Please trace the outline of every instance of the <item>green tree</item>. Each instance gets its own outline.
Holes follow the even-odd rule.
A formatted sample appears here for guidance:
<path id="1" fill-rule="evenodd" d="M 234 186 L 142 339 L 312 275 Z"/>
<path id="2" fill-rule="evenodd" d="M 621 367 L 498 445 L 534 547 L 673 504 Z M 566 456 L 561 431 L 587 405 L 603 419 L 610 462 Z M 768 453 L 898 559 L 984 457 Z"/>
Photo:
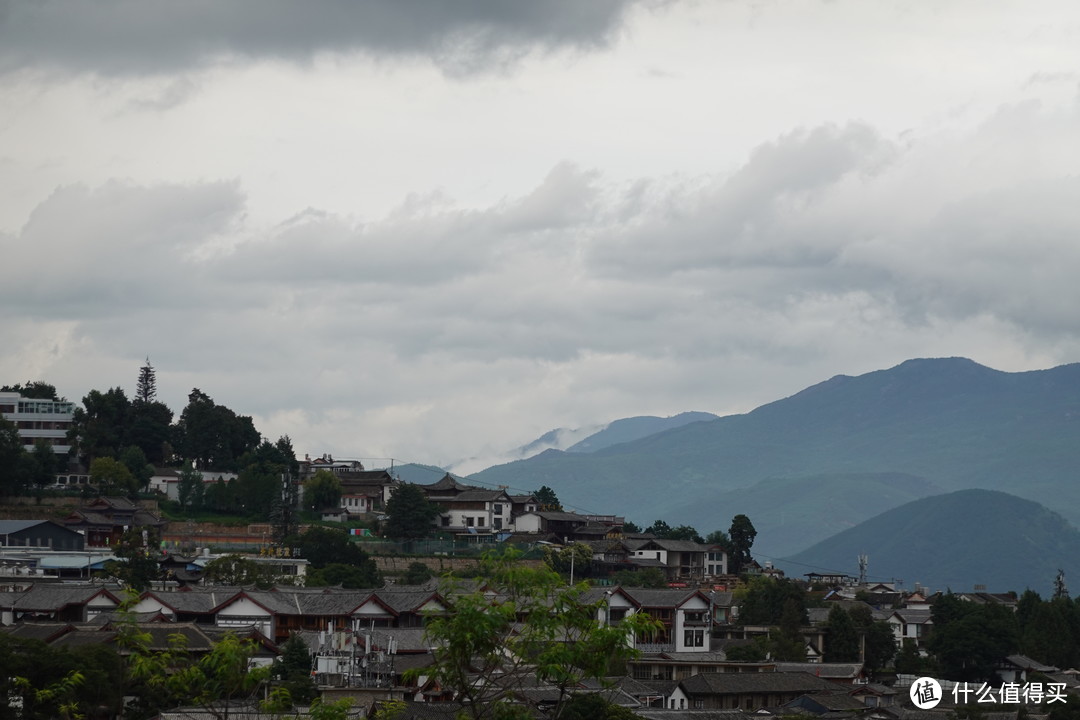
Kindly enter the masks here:
<path id="1" fill-rule="evenodd" d="M 736 590 L 736 596 L 739 601 L 739 613 L 738 620 L 740 625 L 778 625 L 785 610 L 785 603 L 789 598 L 794 600 L 799 615 L 798 622 L 804 624 L 809 621 L 806 612 L 806 593 L 800 586 L 790 579 L 780 579 L 764 576 L 751 577 L 747 583 Z"/>
<path id="2" fill-rule="evenodd" d="M 730 546 L 730 540 L 727 533 L 721 530 L 714 530 L 705 537 L 704 543 L 710 545 L 717 545 L 721 547 L 726 551 Z"/>
<path id="3" fill-rule="evenodd" d="M 863 661 L 867 669 L 872 672 L 883 669 L 891 663 L 897 651 L 896 639 L 891 625 L 886 620 L 875 620 L 871 608 L 866 605 L 857 605 L 848 612 L 862 638 L 863 648 Z"/>
<path id="4" fill-rule="evenodd" d="M 161 465 L 170 461 L 172 452 L 169 442 L 172 430 L 173 411 L 160 401 L 146 402 L 137 399 L 132 403 L 129 415 L 128 441 L 142 450 L 150 463 Z"/>
<path id="5" fill-rule="evenodd" d="M 567 586 L 559 575 L 547 568 L 526 567 L 519 562 L 519 553 L 509 552 L 501 554 L 489 553 L 483 556 L 479 569 L 487 591 L 463 592 L 461 588 L 447 588 L 444 596 L 454 598 L 447 612 L 429 617 L 424 634 L 434 647 L 434 665 L 421 671 L 455 693 L 464 706 L 463 713 L 475 720 L 527 716 L 513 700 L 533 677 L 559 689 L 550 717 L 559 719 L 571 692 L 584 680 L 606 678 L 614 668 L 635 655 L 629 643 L 631 636 L 646 637 L 657 630 L 659 624 L 644 614 L 635 614 L 614 625 L 601 625 L 596 621 L 604 601 L 590 602 L 585 599 L 585 585 Z"/>
<path id="6" fill-rule="evenodd" d="M 628 708 L 610 702 L 599 694 L 593 693 L 573 695 L 565 704 L 559 720 L 640 720 L 640 716 Z"/>
<path id="7" fill-rule="evenodd" d="M 806 622 L 806 613 L 805 608 L 795 596 L 785 597 L 776 633 L 772 637 L 772 657 L 778 661 L 798 662 L 806 661 L 806 643 L 801 629 Z"/>
<path id="8" fill-rule="evenodd" d="M 824 662 L 858 662 L 860 658 L 860 641 L 859 632 L 847 611 L 839 603 L 834 603 L 829 612 L 826 623 L 826 632 L 824 654 Z"/>
<path id="9" fill-rule="evenodd" d="M 309 704 L 319 693 L 311 677 L 312 659 L 308 646 L 298 634 L 292 634 L 281 646 L 281 653 L 274 665 L 272 674 L 278 684 L 286 690 L 291 701 L 298 704 Z"/>
<path id="10" fill-rule="evenodd" d="M 148 358 L 145 363 L 140 369 L 137 384 L 135 398 L 136 402 L 150 403 L 156 399 L 156 373 Z"/>
<path id="11" fill-rule="evenodd" d="M 558 497 L 554 490 L 548 486 L 544 485 L 538 490 L 533 493 L 539 504 L 541 510 L 548 511 L 562 511 L 563 509 Z"/>
<path id="12" fill-rule="evenodd" d="M 37 399 L 58 401 L 61 399 L 58 395 L 54 385 L 42 381 L 31 381 L 24 384 L 6 385 L 0 387 L 0 392 L 12 392 L 19 393 L 22 397 L 30 399 Z"/>
<path id="13" fill-rule="evenodd" d="M 321 569 L 332 563 L 351 565 L 378 574 L 374 560 L 354 543 L 350 542 L 348 535 L 342 530 L 324 527 L 311 527 L 295 541 L 300 550 L 301 556 L 308 560 L 312 569 Z"/>
<path id="14" fill-rule="evenodd" d="M 639 570 L 623 570 L 617 571 L 613 574 L 612 578 L 617 584 L 632 587 L 639 587 L 656 589 L 667 587 L 667 579 L 662 570 L 658 568 L 653 567 Z"/>
<path id="15" fill-rule="evenodd" d="M 383 531 L 385 536 L 397 539 L 410 539 L 427 537 L 432 534 L 435 522 L 440 513 L 439 507 L 428 500 L 423 491 L 417 485 L 405 483 L 396 488 L 387 503 L 386 508 L 387 519 Z"/>
<path id="16" fill-rule="evenodd" d="M 894 669 L 897 674 L 923 675 L 928 670 L 927 663 L 920 653 L 917 645 L 913 639 L 906 638 L 895 657 Z"/>
<path id="17" fill-rule="evenodd" d="M 28 720 L 52 720 L 63 717 L 102 716 L 118 712 L 124 694 L 120 688 L 124 674 L 121 659 L 115 648 L 102 644 L 92 644 L 76 647 L 51 647 L 38 640 L 18 638 L 0 632 L 0 696 L 5 700 L 0 706 L 0 718 L 19 717 Z M 23 707 L 18 715 L 8 702 L 17 697 Z"/>
<path id="18" fill-rule="evenodd" d="M 1019 647 L 1018 626 L 1012 610 L 1000 604 L 977 604 L 961 600 L 950 592 L 936 599 L 931 607 L 932 630 L 926 646 L 938 663 L 942 677 L 952 680 L 971 682 L 991 682 L 994 678 L 996 664 L 1000 659 L 1017 652 Z"/>
<path id="19" fill-rule="evenodd" d="M 306 585 L 312 587 L 339 586 L 346 589 L 362 589 L 379 587 L 384 583 L 373 562 L 359 566 L 340 563 L 329 563 L 322 568 L 308 571 Z"/>
<path id="20" fill-rule="evenodd" d="M 413 585 L 420 585 L 426 582 L 432 578 L 434 574 L 430 567 L 421 561 L 411 562 L 402 580 L 404 584 Z"/>
<path id="21" fill-rule="evenodd" d="M 703 544 L 704 540 L 694 527 L 686 525 L 681 525 L 670 529 L 667 534 L 663 536 L 664 539 L 673 540 L 689 541 Z"/>
<path id="22" fill-rule="evenodd" d="M 181 469 L 178 475 L 177 497 L 181 508 L 185 510 L 196 510 L 201 509 L 204 503 L 205 487 L 202 474 L 191 465 L 188 461 Z"/>
<path id="23" fill-rule="evenodd" d="M 767 658 L 770 651 L 767 640 L 759 637 L 747 643 L 726 648 L 725 653 L 726 659 L 733 662 L 764 662 Z"/>
<path id="24" fill-rule="evenodd" d="M 867 669 L 873 672 L 885 669 L 892 662 L 897 653 L 897 643 L 892 627 L 886 620 L 876 620 L 864 632 L 864 663 Z"/>
<path id="25" fill-rule="evenodd" d="M 110 457 L 97 457 L 90 463 L 90 481 L 99 488 L 100 492 L 105 495 L 131 495 L 137 492 L 138 488 L 137 481 L 128 468 L 122 463 Z"/>
<path id="26" fill-rule="evenodd" d="M 121 449 L 130 444 L 128 440 L 129 419 L 131 404 L 123 390 L 117 386 L 103 393 L 97 390 L 91 390 L 83 399 L 83 408 L 76 407 L 73 414 L 72 426 L 67 435 L 78 457 L 84 465 L 90 465 L 95 458 L 116 458 Z"/>
<path id="27" fill-rule="evenodd" d="M 122 464 L 127 467 L 138 487 L 144 489 L 148 486 L 155 470 L 154 466 L 149 463 L 145 454 L 141 448 L 135 445 L 130 445 L 121 452 L 119 459 Z"/>
<path id="28" fill-rule="evenodd" d="M 253 584 L 261 588 L 269 588 L 274 584 L 275 574 L 270 566 L 261 564 L 250 558 L 235 554 L 220 556 L 208 563 L 204 569 L 204 577 L 218 584 L 227 585 L 249 585 Z"/>
<path id="29" fill-rule="evenodd" d="M 237 462 L 245 453 L 255 450 L 261 442 L 261 437 L 255 428 L 251 418 L 247 416 L 239 416 L 229 408 L 217 404 L 206 394 L 195 387 L 188 397 L 188 403 L 174 427 L 172 444 L 182 456 L 193 459 L 200 468 L 212 468 L 216 470 L 237 470 L 241 465 Z"/>
<path id="30" fill-rule="evenodd" d="M 1047 601 L 1039 601 L 1021 636 L 1021 641 L 1025 654 L 1044 663 L 1064 668 L 1071 667 L 1076 656 L 1075 638 L 1069 620 L 1074 611 L 1072 601 L 1064 597 L 1060 597 Z"/>
<path id="31" fill-rule="evenodd" d="M 187 700 L 209 713 L 212 717 L 224 720 L 229 717 L 230 707 L 239 704 L 252 704 L 270 675 L 271 667 L 252 668 L 250 662 L 257 648 L 253 640 L 241 639 L 230 633 L 214 644 L 210 652 L 181 666 L 168 676 L 166 682 L 173 695 Z"/>
<path id="32" fill-rule="evenodd" d="M 342 486 L 339 478 L 333 473 L 325 469 L 319 469 L 303 483 L 303 503 L 306 508 L 317 511 L 326 508 L 337 508 L 340 504 L 342 493 Z"/>
<path id="33" fill-rule="evenodd" d="M 238 498 L 241 511 L 251 517 L 263 519 L 269 518 L 276 508 L 280 511 L 280 501 L 287 487 L 286 483 L 291 482 L 290 471 L 294 458 L 284 453 L 280 445 L 264 440 L 252 450 L 247 451 L 234 462 L 241 469 L 236 480 Z"/>
<path id="34" fill-rule="evenodd" d="M 572 571 L 577 578 L 585 577 L 591 568 L 593 556 L 591 547 L 584 543 L 573 543 L 568 546 L 561 548 L 545 545 L 544 552 L 545 561 L 550 568 L 568 578 Z"/>
<path id="35" fill-rule="evenodd" d="M 120 560 L 107 562 L 105 566 L 106 572 L 127 587 L 140 591 L 149 589 L 153 581 L 161 579 L 162 575 L 160 566 L 158 562 L 156 549 L 159 545 L 159 537 L 157 532 L 150 528 L 133 528 L 125 532 L 118 543 L 113 548 L 113 552 Z"/>
<path id="36" fill-rule="evenodd" d="M 728 534 L 730 543 L 729 554 L 729 572 L 734 575 L 740 575 L 744 568 L 752 562 L 752 557 L 750 551 L 756 537 L 757 532 L 749 518 L 743 514 L 734 515 Z"/>
<path id="37" fill-rule="evenodd" d="M 667 522 L 661 519 L 656 519 L 650 526 L 645 529 L 645 533 L 654 535 L 659 538 L 665 538 L 671 530 L 671 528 Z"/>
<path id="38" fill-rule="evenodd" d="M 31 475 L 27 471 L 27 454 L 17 428 L 15 424 L 5 419 L 0 416 L 0 497 L 18 495 L 25 491 L 32 480 Z"/>
<path id="39" fill-rule="evenodd" d="M 39 492 L 56 481 L 56 475 L 59 468 L 59 460 L 50 445 L 41 439 L 34 443 L 34 449 L 31 455 L 31 465 L 32 481 Z"/>

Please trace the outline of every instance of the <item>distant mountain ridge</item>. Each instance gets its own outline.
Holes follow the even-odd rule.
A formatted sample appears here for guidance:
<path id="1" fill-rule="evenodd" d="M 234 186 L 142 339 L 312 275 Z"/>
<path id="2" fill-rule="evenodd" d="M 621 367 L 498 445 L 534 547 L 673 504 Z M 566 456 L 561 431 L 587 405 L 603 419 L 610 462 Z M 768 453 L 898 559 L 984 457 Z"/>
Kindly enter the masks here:
<path id="1" fill-rule="evenodd" d="M 727 528 L 732 516 L 772 495 L 774 502 L 749 513 L 759 532 L 756 551 L 785 555 L 890 508 L 929 494 L 971 488 L 1002 489 L 1029 499 L 1054 498 L 1055 509 L 1074 522 L 1080 521 L 1080 484 L 1075 483 L 1080 455 L 1080 363 L 1022 373 L 999 372 L 963 358 L 909 360 L 893 368 L 853 377 L 840 375 L 747 413 L 688 425 L 586 453 L 550 450 L 527 460 L 492 467 L 471 476 L 483 482 L 529 488 L 550 485 L 564 502 L 593 511 L 616 513 L 646 525 L 656 518 L 697 527 L 701 532 Z M 817 490 L 827 485 L 843 487 L 844 511 L 833 512 Z M 892 495 L 883 496 L 881 482 L 851 482 L 850 477 L 894 477 Z M 805 514 L 796 530 L 783 529 L 797 511 Z M 819 508 L 806 515 L 809 500 L 816 498 Z M 788 483 L 784 492 L 776 494 L 776 482 Z"/>
<path id="2" fill-rule="evenodd" d="M 641 439 L 645 437 L 684 426 L 691 423 L 715 420 L 720 416 L 705 412 L 690 411 L 667 417 L 639 416 L 613 421 L 601 430 L 590 435 L 583 440 L 567 448 L 565 452 L 590 453 L 612 446 Z"/>
<path id="3" fill-rule="evenodd" d="M 834 570 L 857 576 L 857 555 L 869 555 L 869 576 L 877 580 L 899 578 L 909 589 L 917 583 L 934 590 L 972 591 L 976 585 L 985 585 L 989 592 L 1036 590 L 1046 597 L 1059 568 L 1066 571 L 1066 578 L 1080 578 L 1080 531 L 1043 505 L 1002 492 L 973 489 L 919 499 L 887 511 L 839 533 L 776 565 L 797 578 L 814 567 L 816 571 Z"/>
<path id="4" fill-rule="evenodd" d="M 595 425 L 571 429 L 559 428 L 548 431 L 538 438 L 505 454 L 501 461 L 509 462 L 531 458 L 549 450 L 558 450 L 566 452 L 591 452 L 618 444 L 632 441 L 694 422 L 713 420 L 719 417 L 711 413 L 689 411 L 671 417 L 641 416 L 619 419 L 605 425 Z M 477 459 L 472 458 L 450 465 L 454 471 L 472 466 Z"/>

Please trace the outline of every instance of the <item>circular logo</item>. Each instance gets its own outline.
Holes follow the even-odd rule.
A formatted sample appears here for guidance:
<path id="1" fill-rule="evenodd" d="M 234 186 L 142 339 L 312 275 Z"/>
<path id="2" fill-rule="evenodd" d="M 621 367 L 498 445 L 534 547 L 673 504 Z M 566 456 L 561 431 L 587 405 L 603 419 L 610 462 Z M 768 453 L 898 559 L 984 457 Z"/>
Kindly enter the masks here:
<path id="1" fill-rule="evenodd" d="M 925 710 L 936 707 L 942 699 L 942 690 L 940 685 L 935 679 L 928 677 L 920 677 L 911 685 L 909 693 L 912 702 L 917 708 Z"/>

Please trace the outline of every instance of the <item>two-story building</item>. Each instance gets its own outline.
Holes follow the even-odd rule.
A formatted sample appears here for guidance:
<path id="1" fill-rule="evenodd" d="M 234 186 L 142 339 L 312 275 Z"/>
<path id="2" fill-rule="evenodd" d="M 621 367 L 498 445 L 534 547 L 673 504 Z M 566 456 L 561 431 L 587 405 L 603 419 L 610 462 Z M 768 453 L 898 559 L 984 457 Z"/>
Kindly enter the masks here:
<path id="1" fill-rule="evenodd" d="M 32 451 L 36 443 L 44 443 L 52 448 L 53 452 L 58 455 L 66 455 L 71 447 L 67 435 L 72 426 L 75 403 L 64 400 L 47 400 L 23 397 L 19 392 L 0 392 L 0 416 L 14 424 L 26 450 Z"/>
<path id="2" fill-rule="evenodd" d="M 727 574 L 727 554 L 720 546 L 702 544 L 690 541 L 653 538 L 648 540 L 630 542 L 631 551 L 630 561 L 645 565 L 662 569 L 670 582 L 681 582 L 691 584 L 702 584 Z"/>

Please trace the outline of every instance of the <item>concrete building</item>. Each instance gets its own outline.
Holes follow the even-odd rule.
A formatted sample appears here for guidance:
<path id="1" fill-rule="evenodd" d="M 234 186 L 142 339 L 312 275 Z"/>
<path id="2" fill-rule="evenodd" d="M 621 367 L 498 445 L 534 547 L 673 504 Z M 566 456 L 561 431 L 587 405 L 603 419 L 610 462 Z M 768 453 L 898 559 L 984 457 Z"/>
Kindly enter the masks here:
<path id="1" fill-rule="evenodd" d="M 0 392 L 0 416 L 15 424 L 26 449 L 32 451 L 36 442 L 43 441 L 52 447 L 53 451 L 59 455 L 66 455 L 70 449 L 67 434 L 72 425 L 75 403 L 63 400 L 59 401 L 25 398 L 17 392 Z"/>

